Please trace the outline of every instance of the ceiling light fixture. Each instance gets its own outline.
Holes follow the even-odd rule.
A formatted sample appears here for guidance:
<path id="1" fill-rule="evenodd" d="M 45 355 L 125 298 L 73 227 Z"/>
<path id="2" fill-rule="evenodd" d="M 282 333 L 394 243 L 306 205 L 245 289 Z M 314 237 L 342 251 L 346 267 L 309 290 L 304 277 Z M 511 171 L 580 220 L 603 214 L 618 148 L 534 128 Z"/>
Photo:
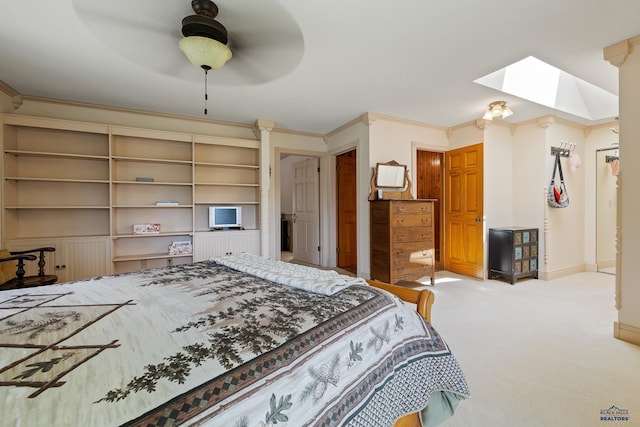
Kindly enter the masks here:
<path id="1" fill-rule="evenodd" d="M 505 101 L 497 101 L 491 103 L 483 117 L 484 120 L 492 120 L 497 117 L 506 118 L 512 115 L 513 113 L 509 107 L 507 106 Z"/>
<path id="2" fill-rule="evenodd" d="M 187 16 L 182 21 L 182 33 L 184 37 L 179 41 L 179 46 L 191 63 L 203 69 L 205 73 L 205 103 L 204 114 L 207 114 L 206 102 L 208 98 L 207 89 L 207 74 L 209 70 L 222 67 L 232 56 L 231 50 L 227 47 L 228 39 L 226 28 L 215 19 L 218 13 L 218 8 L 211 0 L 192 0 L 191 4 L 196 15 Z"/>

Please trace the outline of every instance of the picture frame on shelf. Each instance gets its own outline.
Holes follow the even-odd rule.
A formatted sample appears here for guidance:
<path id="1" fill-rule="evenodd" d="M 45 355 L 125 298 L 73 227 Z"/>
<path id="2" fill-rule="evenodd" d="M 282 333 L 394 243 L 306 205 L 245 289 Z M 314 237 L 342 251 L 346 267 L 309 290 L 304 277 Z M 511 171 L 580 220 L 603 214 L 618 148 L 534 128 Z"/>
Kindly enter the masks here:
<path id="1" fill-rule="evenodd" d="M 144 223 L 142 224 L 133 224 L 133 234 L 137 235 L 142 234 L 159 234 L 160 230 L 161 224 L 155 223 Z"/>
<path id="2" fill-rule="evenodd" d="M 192 242 L 190 241 L 173 241 L 169 246 L 169 255 L 192 255 L 193 251 Z"/>

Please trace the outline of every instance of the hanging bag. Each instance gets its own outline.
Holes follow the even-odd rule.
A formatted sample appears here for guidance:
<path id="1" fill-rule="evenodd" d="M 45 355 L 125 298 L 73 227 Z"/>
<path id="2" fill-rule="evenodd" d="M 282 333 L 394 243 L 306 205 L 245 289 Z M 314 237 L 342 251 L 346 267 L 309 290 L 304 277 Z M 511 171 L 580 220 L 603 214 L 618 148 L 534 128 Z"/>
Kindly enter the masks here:
<path id="1" fill-rule="evenodd" d="M 560 154 L 556 154 L 553 172 L 547 196 L 548 206 L 555 208 L 563 208 L 569 206 L 569 196 L 564 181 L 560 158 Z M 559 177 L 559 181 L 556 183 L 556 172 L 558 172 Z"/>

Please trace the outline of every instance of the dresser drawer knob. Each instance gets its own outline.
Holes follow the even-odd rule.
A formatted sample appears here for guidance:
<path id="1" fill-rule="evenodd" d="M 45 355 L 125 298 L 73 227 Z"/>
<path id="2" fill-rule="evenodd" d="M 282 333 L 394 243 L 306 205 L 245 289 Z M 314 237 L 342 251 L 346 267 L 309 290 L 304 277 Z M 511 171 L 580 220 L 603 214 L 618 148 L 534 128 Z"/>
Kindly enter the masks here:
<path id="1" fill-rule="evenodd" d="M 402 249 L 398 249 L 400 250 L 397 250 L 396 254 L 397 256 L 401 256 L 405 254 L 405 251 Z"/>
<path id="2" fill-rule="evenodd" d="M 403 235 L 397 235 L 397 239 L 400 240 L 404 240 L 405 238 L 405 236 Z"/>
<path id="3" fill-rule="evenodd" d="M 398 221 L 397 219 L 397 223 L 398 225 L 402 225 L 404 224 L 404 220 L 400 219 Z"/>

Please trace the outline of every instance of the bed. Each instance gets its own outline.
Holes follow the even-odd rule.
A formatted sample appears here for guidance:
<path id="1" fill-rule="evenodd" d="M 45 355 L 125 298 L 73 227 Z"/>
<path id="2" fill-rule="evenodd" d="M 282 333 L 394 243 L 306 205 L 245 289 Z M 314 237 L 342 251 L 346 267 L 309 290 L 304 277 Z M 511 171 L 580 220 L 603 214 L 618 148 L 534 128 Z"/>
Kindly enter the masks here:
<path id="1" fill-rule="evenodd" d="M 34 288 L 0 291 L 0 425 L 32 427 L 66 425 L 117 426 L 231 426 L 235 427 L 298 426 L 389 426 L 411 420 L 419 425 L 435 424 L 452 413 L 458 402 L 470 395 L 462 370 L 445 342 L 427 320 L 431 294 L 400 288 L 399 296 L 417 304 L 422 316 L 390 292 L 393 286 L 248 255 L 243 255 Z"/>

